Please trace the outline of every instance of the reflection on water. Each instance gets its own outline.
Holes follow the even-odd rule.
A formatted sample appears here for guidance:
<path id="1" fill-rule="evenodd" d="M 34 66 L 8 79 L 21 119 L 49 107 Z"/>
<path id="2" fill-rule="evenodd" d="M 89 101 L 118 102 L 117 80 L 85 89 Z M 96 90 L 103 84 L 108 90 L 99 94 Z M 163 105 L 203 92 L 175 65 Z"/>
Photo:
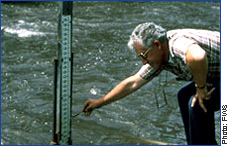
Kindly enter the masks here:
<path id="1" fill-rule="evenodd" d="M 215 30 L 219 31 L 219 23 L 220 17 L 219 6 L 219 2 L 154 2 L 74 2 L 73 37 L 74 66 L 73 81 L 73 114 L 81 111 L 85 100 L 89 98 L 98 98 L 104 95 L 123 79 L 135 73 L 140 68 L 141 63 L 132 51 L 128 49 L 126 44 L 132 31 L 136 25 L 143 22 L 152 21 L 168 29 L 183 28 L 198 28 Z M 49 144 L 52 138 L 52 108 L 53 74 L 53 60 L 57 55 L 57 13 L 58 7 L 57 2 L 43 2 L 25 3 L 21 2 L 19 3 L 1 3 L 1 98 L 1 144 Z M 72 130 L 73 144 L 97 145 L 128 144 L 151 144 L 146 139 L 161 141 L 168 143 L 185 144 L 185 136 L 181 118 L 177 103 L 176 94 L 177 88 L 185 82 L 176 82 L 173 75 L 169 73 L 167 78 L 168 84 L 159 84 L 159 81 L 166 81 L 166 74 L 164 71 L 160 76 L 145 86 L 140 90 L 126 98 L 99 109 L 90 116 L 86 117 L 82 115 L 74 119 L 72 123 Z M 217 132 L 217 138 L 219 141 L 219 113 L 216 114 Z M 163 85 L 169 105 L 165 106 L 162 90 Z M 158 110 L 156 100 L 161 108 Z"/>

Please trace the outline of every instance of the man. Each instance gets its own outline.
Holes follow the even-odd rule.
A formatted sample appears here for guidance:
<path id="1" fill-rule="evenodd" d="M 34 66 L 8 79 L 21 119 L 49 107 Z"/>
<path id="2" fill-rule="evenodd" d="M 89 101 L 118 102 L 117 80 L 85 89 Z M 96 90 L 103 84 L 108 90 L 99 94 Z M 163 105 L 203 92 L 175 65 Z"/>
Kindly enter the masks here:
<path id="1" fill-rule="evenodd" d="M 178 93 L 178 100 L 181 112 L 188 144 L 193 144 L 216 145 L 215 135 L 214 112 L 220 109 L 220 37 L 219 32 L 205 30 L 189 29 L 182 29 L 167 31 L 160 26 L 153 23 L 144 23 L 137 26 L 132 33 L 128 45 L 131 49 L 135 49 L 136 53 L 140 56 L 143 64 L 142 68 L 138 72 L 138 73 L 124 80 L 102 98 L 94 100 L 90 99 L 85 102 L 83 110 L 87 116 L 96 108 L 98 108 L 120 99 L 135 91 L 144 85 L 156 76 L 159 75 L 162 70 L 166 70 L 176 74 L 178 80 L 190 81 L 180 89 Z"/>

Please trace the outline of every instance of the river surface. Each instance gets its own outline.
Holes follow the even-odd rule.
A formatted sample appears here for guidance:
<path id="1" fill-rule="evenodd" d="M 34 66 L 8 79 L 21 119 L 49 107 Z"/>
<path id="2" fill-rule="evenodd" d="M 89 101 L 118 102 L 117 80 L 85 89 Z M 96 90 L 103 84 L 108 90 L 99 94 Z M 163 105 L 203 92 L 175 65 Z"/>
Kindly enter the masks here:
<path id="1" fill-rule="evenodd" d="M 141 62 L 136 56 L 134 52 L 127 48 L 127 43 L 130 35 L 135 26 L 140 23 L 153 21 L 158 24 L 169 30 L 179 28 L 192 28 L 207 29 L 220 31 L 220 2 L 152 2 L 74 2 L 73 11 L 73 49 L 74 57 L 73 80 L 73 114 L 82 110 L 84 102 L 89 98 L 95 99 L 104 95 L 125 78 L 136 73 L 141 66 Z M 15 3 L 1 3 L 1 144 L 4 145 L 48 145 L 52 140 L 53 75 L 53 59 L 57 57 L 57 38 L 58 6 L 57 2 L 19 2 Z M 145 140 L 154 140 L 168 143 L 181 144 L 186 144 L 186 140 L 181 117 L 177 101 L 176 92 L 179 87 L 186 82 L 177 82 L 171 73 L 163 72 L 161 75 L 153 80 L 138 91 L 119 101 L 113 103 L 95 111 L 89 116 L 80 115 L 72 120 L 72 137 L 74 145 L 121 145 L 153 144 Z M 215 114 L 216 122 L 216 137 L 219 143 L 220 135 L 219 112 Z M 167 101 L 167 106 L 163 96 L 163 89 L 165 90 Z"/>

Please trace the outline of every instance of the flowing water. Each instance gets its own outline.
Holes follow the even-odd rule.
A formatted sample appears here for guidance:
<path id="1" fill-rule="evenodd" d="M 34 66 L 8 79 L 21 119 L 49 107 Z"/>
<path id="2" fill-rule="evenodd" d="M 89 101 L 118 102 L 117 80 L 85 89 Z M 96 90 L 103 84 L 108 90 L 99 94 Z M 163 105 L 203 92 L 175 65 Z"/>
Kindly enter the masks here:
<path id="1" fill-rule="evenodd" d="M 108 92 L 122 80 L 138 71 L 141 66 L 141 62 L 136 56 L 134 52 L 128 49 L 127 42 L 133 29 L 140 23 L 153 21 L 158 24 L 169 30 L 179 28 L 199 28 L 220 31 L 220 2 L 177 2 L 169 1 L 161 2 L 157 1 L 147 2 L 94 2 L 74 2 L 73 11 L 73 49 L 74 57 L 73 80 L 73 114 L 82 110 L 84 102 L 89 98 L 97 99 Z M 1 144 L 11 145 L 26 144 L 30 145 L 33 144 L 39 145 L 48 144 L 52 141 L 53 73 L 53 59 L 57 57 L 57 38 L 58 6 L 58 2 L 18 2 L 14 3 L 1 3 Z M 127 145 L 146 144 L 153 144 L 146 141 L 146 139 L 178 144 L 186 144 L 186 138 L 184 132 L 183 125 L 177 101 L 176 92 L 179 87 L 186 82 L 180 82 L 176 81 L 171 73 L 164 72 L 159 76 L 138 91 L 119 101 L 113 103 L 95 111 L 89 116 L 80 115 L 72 120 L 72 134 L 73 144 L 78 145 L 116 145 L 123 144 Z M 220 135 L 219 112 L 215 114 L 216 120 L 216 136 L 219 143 Z M 163 90 L 164 88 L 168 104 L 167 106 L 163 96 Z"/>

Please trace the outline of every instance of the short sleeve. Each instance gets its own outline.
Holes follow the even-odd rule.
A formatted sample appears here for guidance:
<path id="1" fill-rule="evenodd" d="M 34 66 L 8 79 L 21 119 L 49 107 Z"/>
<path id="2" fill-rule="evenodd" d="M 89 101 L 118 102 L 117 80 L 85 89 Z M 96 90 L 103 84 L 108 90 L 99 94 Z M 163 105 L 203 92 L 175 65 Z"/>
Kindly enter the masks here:
<path id="1" fill-rule="evenodd" d="M 152 67 L 148 64 L 144 64 L 146 65 L 143 65 L 139 71 L 138 70 L 137 74 L 144 79 L 148 80 L 153 78 L 154 77 L 159 75 L 162 70 L 158 69 L 156 69 Z"/>
<path id="2" fill-rule="evenodd" d="M 172 54 L 177 56 L 181 56 L 179 57 L 182 58 L 185 63 L 186 61 L 186 60 L 185 56 L 188 49 L 190 45 L 195 44 L 197 44 L 196 41 L 190 38 L 189 38 L 182 36 L 180 37 L 179 37 L 175 39 L 171 39 L 169 43 L 170 52 L 174 52 Z"/>

